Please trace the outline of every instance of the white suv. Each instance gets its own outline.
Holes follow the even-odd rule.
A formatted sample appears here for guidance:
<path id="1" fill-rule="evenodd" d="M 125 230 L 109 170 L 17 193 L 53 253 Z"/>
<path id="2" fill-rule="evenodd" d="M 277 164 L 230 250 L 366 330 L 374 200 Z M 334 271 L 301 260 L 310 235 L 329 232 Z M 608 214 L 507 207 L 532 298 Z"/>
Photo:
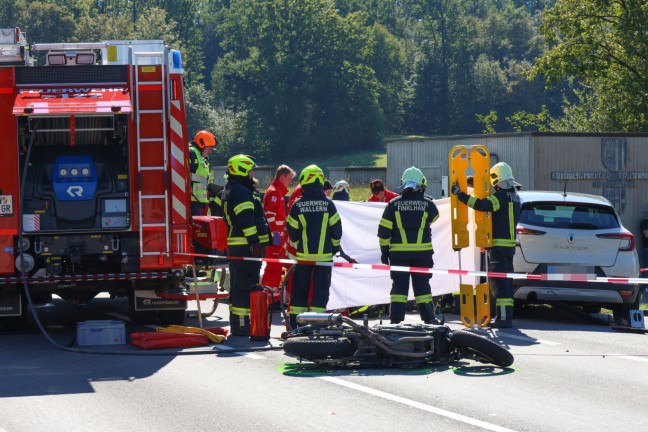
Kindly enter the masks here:
<path id="1" fill-rule="evenodd" d="M 603 197 L 588 194 L 532 191 L 520 191 L 521 209 L 517 232 L 517 246 L 513 269 L 518 273 L 549 275 L 541 280 L 514 280 L 514 299 L 534 303 L 566 302 L 581 306 L 588 312 L 597 312 L 602 307 L 611 308 L 616 319 L 628 319 L 629 309 L 638 309 L 640 285 L 634 284 L 582 282 L 583 278 L 608 277 L 635 278 L 639 276 L 639 264 L 634 237 L 622 224 L 611 203 Z M 564 275 L 577 275 L 572 278 Z"/>

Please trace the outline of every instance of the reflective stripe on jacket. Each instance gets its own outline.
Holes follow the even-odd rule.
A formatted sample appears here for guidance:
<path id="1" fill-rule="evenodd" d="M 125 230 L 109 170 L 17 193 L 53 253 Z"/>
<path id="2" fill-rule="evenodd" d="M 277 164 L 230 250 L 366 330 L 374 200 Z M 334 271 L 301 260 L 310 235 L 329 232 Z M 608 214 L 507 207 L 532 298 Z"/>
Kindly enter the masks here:
<path id="1" fill-rule="evenodd" d="M 270 244 L 269 229 L 264 214 L 260 198 L 256 195 L 249 179 L 245 177 L 230 175 L 222 197 L 223 211 L 228 228 L 227 242 L 229 251 L 235 256 L 235 250 L 231 247 L 242 246 L 247 246 L 255 244 L 266 245 Z"/>
<path id="2" fill-rule="evenodd" d="M 458 196 L 459 200 L 477 211 L 488 212 L 492 212 L 493 247 L 515 247 L 516 239 L 516 226 L 518 222 L 520 210 L 520 201 L 519 196 L 514 188 L 506 190 L 498 189 L 487 198 L 480 199 L 462 192 Z"/>
<path id="3" fill-rule="evenodd" d="M 290 238 L 296 247 L 296 260 L 301 261 L 332 261 L 334 247 L 339 248 L 342 235 L 342 226 L 340 217 L 333 202 L 327 198 L 319 184 L 307 185 L 303 187 L 303 195 L 295 201 L 286 220 L 287 228 Z"/>
<path id="4" fill-rule="evenodd" d="M 191 173 L 192 193 L 191 201 L 205 204 L 208 202 L 207 191 L 207 185 L 209 181 L 210 173 L 210 168 L 208 162 L 202 155 L 200 149 L 193 145 L 190 145 L 190 155 L 191 163 L 190 165 L 192 169 Z"/>
<path id="5" fill-rule="evenodd" d="M 431 198 L 419 191 L 405 192 L 405 193 L 389 202 L 385 208 L 378 229 L 379 243 L 382 249 L 389 248 L 390 256 L 401 258 L 417 258 L 429 256 L 433 253 L 431 230 L 430 225 L 438 219 L 439 215 L 438 209 Z"/>

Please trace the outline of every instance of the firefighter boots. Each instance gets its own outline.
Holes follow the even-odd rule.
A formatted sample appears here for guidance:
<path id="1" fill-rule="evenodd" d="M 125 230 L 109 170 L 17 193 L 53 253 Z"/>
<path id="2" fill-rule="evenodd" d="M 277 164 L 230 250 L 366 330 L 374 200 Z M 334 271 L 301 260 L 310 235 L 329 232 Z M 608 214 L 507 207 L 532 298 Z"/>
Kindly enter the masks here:
<path id="1" fill-rule="evenodd" d="M 498 311 L 498 315 L 494 321 L 490 326 L 492 328 L 512 328 L 513 326 L 512 322 L 513 314 L 513 306 L 498 306 L 497 311 Z"/>
<path id="2" fill-rule="evenodd" d="M 250 320 L 249 316 L 245 316 L 230 314 L 230 332 L 231 336 L 243 336 L 247 337 L 250 336 Z"/>

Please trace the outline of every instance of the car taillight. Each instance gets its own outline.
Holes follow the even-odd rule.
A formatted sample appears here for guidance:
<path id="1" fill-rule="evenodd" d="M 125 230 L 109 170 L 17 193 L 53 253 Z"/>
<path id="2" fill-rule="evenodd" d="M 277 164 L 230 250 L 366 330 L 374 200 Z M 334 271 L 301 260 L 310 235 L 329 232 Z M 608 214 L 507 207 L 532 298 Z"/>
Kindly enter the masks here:
<path id="1" fill-rule="evenodd" d="M 517 226 L 516 229 L 518 235 L 537 235 L 537 236 L 546 234 L 546 232 L 538 230 L 526 228 L 521 226 Z M 516 247 L 520 247 L 519 236 L 517 240 L 516 238 Z"/>
<path id="2" fill-rule="evenodd" d="M 633 251 L 635 247 L 635 240 L 633 234 L 629 233 L 611 233 L 609 234 L 599 234 L 595 235 L 599 238 L 608 239 L 613 239 L 620 240 L 619 251 Z"/>
<path id="3" fill-rule="evenodd" d="M 529 235 L 543 235 L 547 233 L 544 231 L 539 230 L 531 229 L 524 227 L 519 226 L 515 228 L 518 234 Z"/>

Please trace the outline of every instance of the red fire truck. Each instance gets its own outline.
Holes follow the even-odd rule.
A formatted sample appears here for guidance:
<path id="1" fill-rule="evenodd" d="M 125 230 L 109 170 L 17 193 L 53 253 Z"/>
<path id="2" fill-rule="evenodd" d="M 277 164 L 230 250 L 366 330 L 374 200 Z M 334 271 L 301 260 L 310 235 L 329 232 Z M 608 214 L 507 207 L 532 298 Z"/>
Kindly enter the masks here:
<path id="1" fill-rule="evenodd" d="M 85 303 L 103 291 L 114 297 L 128 296 L 132 320 L 182 323 L 187 300 L 158 297 L 160 291 L 172 291 L 182 283 L 185 265 L 190 264 L 190 257 L 182 254 L 192 251 L 188 146 L 183 88 L 183 70 L 180 52 L 168 49 L 160 40 L 139 41 L 126 40 L 97 43 L 60 43 L 28 45 L 19 28 L 0 29 L 0 232 L 0 326 L 9 327 L 20 323 L 26 315 L 25 288 L 36 304 L 48 303 L 54 294 L 71 303 Z M 33 66 L 32 55 L 44 58 L 45 66 Z"/>

